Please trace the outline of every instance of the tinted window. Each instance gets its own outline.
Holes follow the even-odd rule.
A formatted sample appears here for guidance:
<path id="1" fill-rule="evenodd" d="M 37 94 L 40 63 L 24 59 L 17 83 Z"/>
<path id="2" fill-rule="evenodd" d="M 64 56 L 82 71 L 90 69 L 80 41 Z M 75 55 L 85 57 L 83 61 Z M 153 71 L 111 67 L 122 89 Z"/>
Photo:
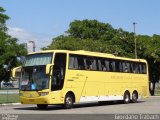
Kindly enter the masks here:
<path id="1" fill-rule="evenodd" d="M 87 56 L 79 55 L 75 55 L 71 54 L 70 56 L 69 54 L 69 69 L 87 70 L 102 71 L 116 72 L 133 73 L 142 74 L 146 74 L 147 72 L 146 68 L 146 64 L 145 63 L 141 63 L 128 61 L 122 60 L 110 59 L 97 57 Z"/>
<path id="2" fill-rule="evenodd" d="M 80 55 L 69 55 L 69 69 L 75 69 L 84 70 L 85 68 L 85 57 Z"/>
<path id="3" fill-rule="evenodd" d="M 69 59 L 69 69 L 78 69 L 78 61 L 76 56 L 70 56 Z"/>
<path id="4" fill-rule="evenodd" d="M 97 62 L 96 58 L 92 57 L 87 57 L 86 60 L 86 69 L 89 70 L 98 70 L 97 67 Z"/>
<path id="5" fill-rule="evenodd" d="M 115 66 L 116 72 L 123 72 L 123 69 L 122 62 L 118 60 L 115 61 Z"/>
<path id="6" fill-rule="evenodd" d="M 144 62 L 142 66 L 143 74 L 146 74 L 147 72 L 146 64 Z"/>
<path id="7" fill-rule="evenodd" d="M 113 60 L 109 60 L 109 71 L 111 72 L 115 72 L 115 61 Z"/>

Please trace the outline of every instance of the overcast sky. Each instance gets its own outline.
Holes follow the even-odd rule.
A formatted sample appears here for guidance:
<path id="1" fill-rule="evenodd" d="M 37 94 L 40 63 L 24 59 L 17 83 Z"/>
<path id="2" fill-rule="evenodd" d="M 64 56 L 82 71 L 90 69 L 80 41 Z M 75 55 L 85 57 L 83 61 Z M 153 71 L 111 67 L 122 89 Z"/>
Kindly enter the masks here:
<path id="1" fill-rule="evenodd" d="M 52 42 L 52 38 L 65 33 L 65 32 L 69 27 L 69 23 L 76 19 L 78 20 L 89 19 L 95 19 L 101 22 L 109 23 L 115 28 L 121 28 L 130 32 L 134 31 L 133 30 L 133 22 L 136 22 L 136 33 L 139 34 L 151 35 L 156 34 L 160 34 L 160 13 L 159 15 L 160 9 L 160 0 L 1 0 L 0 5 L 6 9 L 6 13 L 11 19 L 6 23 L 9 29 L 9 33 L 14 37 L 18 38 L 20 43 L 29 41 L 30 40 L 34 40 L 36 43 L 37 50 L 45 46 L 46 46 Z"/>

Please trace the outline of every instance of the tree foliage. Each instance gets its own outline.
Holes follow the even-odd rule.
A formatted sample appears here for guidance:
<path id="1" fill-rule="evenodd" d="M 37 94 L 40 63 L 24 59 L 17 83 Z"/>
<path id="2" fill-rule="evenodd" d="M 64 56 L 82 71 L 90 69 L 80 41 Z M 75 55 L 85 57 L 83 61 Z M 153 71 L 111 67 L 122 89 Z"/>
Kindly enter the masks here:
<path id="1" fill-rule="evenodd" d="M 119 56 L 134 57 L 134 48 L 133 33 L 130 33 L 120 28 L 121 29 L 115 29 L 109 24 L 99 22 L 96 20 L 85 20 L 79 21 L 81 20 L 76 20 L 72 22 L 71 21 L 69 29 L 65 32 L 67 32 L 67 35 L 66 36 L 62 35 L 55 38 L 53 38 L 53 40 L 51 44 L 45 48 L 42 49 L 60 49 L 77 50 L 81 49 L 85 50 L 102 52 L 115 54 Z"/>
<path id="2" fill-rule="evenodd" d="M 110 24 L 106 23 L 102 23 L 96 20 L 76 20 L 72 22 L 71 21 L 69 28 L 66 32 L 68 32 L 66 36 L 62 35 L 55 38 L 53 38 L 53 40 L 51 44 L 45 48 L 42 49 L 60 49 L 75 50 L 79 50 L 81 49 L 91 51 L 95 51 L 114 54 L 118 56 L 128 57 L 133 58 L 135 58 L 135 52 L 134 33 L 126 31 L 125 31 L 121 28 L 117 29 L 113 28 Z M 148 61 L 149 67 L 149 71 L 150 81 L 156 83 L 154 82 L 159 81 L 160 77 L 160 46 L 159 48 L 160 42 L 160 35 L 155 35 L 151 36 L 145 35 L 138 35 L 137 37 L 136 35 L 137 43 L 137 52 L 138 58 L 146 59 Z"/>
<path id="3" fill-rule="evenodd" d="M 16 38 L 12 38 L 11 36 L 7 34 L 7 30 L 8 30 L 6 26 L 6 22 L 9 18 L 5 13 L 4 15 L 5 10 L 1 7 L 0 8 L 0 81 L 5 80 L 9 80 L 10 74 L 10 69 L 18 64 L 16 57 L 19 56 L 26 54 L 26 50 L 24 46 L 17 43 L 18 40 Z"/>

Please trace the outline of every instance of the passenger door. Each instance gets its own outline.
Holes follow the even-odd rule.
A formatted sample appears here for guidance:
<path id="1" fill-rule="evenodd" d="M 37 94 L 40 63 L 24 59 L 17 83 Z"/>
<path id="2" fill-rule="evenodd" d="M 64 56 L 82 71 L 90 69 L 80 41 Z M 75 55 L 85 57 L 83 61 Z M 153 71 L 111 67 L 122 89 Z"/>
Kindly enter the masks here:
<path id="1" fill-rule="evenodd" d="M 56 53 L 55 56 L 53 70 L 51 85 L 51 89 L 52 91 L 61 90 L 63 88 L 65 76 L 66 66 L 66 53 Z"/>

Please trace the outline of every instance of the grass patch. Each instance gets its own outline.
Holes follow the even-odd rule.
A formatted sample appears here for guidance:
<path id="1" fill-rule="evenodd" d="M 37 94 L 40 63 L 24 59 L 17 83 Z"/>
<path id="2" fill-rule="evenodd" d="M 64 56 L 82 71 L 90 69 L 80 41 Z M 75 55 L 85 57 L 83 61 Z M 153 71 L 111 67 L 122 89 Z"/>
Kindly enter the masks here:
<path id="1" fill-rule="evenodd" d="M 7 103 L 15 103 L 20 102 L 19 95 L 20 94 L 8 94 L 8 97 L 7 94 L 0 94 L 0 104 Z"/>

